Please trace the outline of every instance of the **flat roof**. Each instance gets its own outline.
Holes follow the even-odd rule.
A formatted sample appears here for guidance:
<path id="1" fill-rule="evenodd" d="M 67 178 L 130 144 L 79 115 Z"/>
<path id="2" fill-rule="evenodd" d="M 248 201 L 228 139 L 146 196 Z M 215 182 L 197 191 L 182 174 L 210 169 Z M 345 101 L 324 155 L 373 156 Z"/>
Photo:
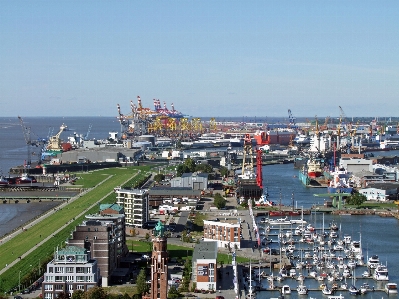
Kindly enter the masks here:
<path id="1" fill-rule="evenodd" d="M 193 256 L 193 260 L 210 259 L 215 259 L 216 261 L 218 250 L 216 241 L 200 241 L 200 243 L 197 243 L 194 249 Z"/>

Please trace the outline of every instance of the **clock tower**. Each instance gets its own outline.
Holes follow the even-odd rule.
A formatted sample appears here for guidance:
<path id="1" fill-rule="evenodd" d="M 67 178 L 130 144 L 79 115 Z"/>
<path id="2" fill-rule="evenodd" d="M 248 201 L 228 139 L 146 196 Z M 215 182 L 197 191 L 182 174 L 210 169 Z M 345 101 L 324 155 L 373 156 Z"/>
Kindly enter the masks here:
<path id="1" fill-rule="evenodd" d="M 167 299 L 168 289 L 168 262 L 167 243 L 167 239 L 164 235 L 164 226 L 160 220 L 155 228 L 155 235 L 153 241 L 151 263 L 151 292 L 149 296 L 147 295 L 150 299 Z"/>

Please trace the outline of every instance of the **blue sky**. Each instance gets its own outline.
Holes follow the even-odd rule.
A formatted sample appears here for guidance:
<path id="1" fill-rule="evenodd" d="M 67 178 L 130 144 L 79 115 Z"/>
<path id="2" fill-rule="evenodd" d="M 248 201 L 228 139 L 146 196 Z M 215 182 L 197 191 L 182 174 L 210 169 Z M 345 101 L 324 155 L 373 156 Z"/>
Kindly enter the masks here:
<path id="1" fill-rule="evenodd" d="M 175 109 L 192 116 L 286 116 L 289 108 L 295 116 L 338 116 L 342 106 L 347 116 L 399 116 L 399 1 L 338 1 L 233 1 L 206 0 L 196 1 L 11 1 L 1 0 L 0 21 L 0 116 L 86 116 L 117 116 L 117 103 L 126 115 L 130 110 L 130 100 L 136 101 L 137 95 L 141 96 L 144 106 L 153 108 L 153 98 L 175 105 Z"/>

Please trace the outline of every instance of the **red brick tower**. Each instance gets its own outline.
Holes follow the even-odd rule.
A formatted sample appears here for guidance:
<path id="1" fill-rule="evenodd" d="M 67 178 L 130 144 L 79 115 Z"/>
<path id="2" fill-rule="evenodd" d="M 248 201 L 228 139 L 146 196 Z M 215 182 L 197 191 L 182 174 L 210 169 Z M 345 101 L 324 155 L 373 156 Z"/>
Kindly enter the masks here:
<path id="1" fill-rule="evenodd" d="M 168 265 L 167 242 L 167 238 L 163 236 L 163 225 L 159 223 L 155 230 L 156 230 L 155 236 L 153 240 L 152 260 L 151 269 L 151 290 L 150 299 L 167 299 L 168 287 Z"/>

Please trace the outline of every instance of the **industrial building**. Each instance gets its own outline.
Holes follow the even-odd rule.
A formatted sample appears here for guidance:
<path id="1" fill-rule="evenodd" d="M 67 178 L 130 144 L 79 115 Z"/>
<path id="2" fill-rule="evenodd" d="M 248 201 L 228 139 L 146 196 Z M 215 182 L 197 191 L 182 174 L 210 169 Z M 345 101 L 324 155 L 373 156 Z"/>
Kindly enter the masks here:
<path id="1" fill-rule="evenodd" d="M 61 163 L 85 163 L 92 162 L 90 163 L 101 162 L 132 162 L 138 159 L 138 155 L 142 152 L 141 149 L 133 149 L 129 147 L 123 147 L 99 146 L 97 147 L 80 149 L 64 152 L 57 154 L 57 160 Z"/>
<path id="2" fill-rule="evenodd" d="M 164 187 L 158 186 L 160 187 L 153 187 L 148 191 L 149 197 L 149 204 L 152 208 L 161 206 L 166 198 L 171 200 L 174 198 L 180 198 L 201 199 L 201 190 L 194 190 L 189 187 Z"/>
<path id="3" fill-rule="evenodd" d="M 196 172 L 192 173 L 183 173 L 181 177 L 178 177 L 174 178 L 170 181 L 171 185 L 171 187 L 186 187 L 191 188 L 194 190 L 202 190 L 207 189 L 208 185 L 208 173 L 199 173 Z"/>

